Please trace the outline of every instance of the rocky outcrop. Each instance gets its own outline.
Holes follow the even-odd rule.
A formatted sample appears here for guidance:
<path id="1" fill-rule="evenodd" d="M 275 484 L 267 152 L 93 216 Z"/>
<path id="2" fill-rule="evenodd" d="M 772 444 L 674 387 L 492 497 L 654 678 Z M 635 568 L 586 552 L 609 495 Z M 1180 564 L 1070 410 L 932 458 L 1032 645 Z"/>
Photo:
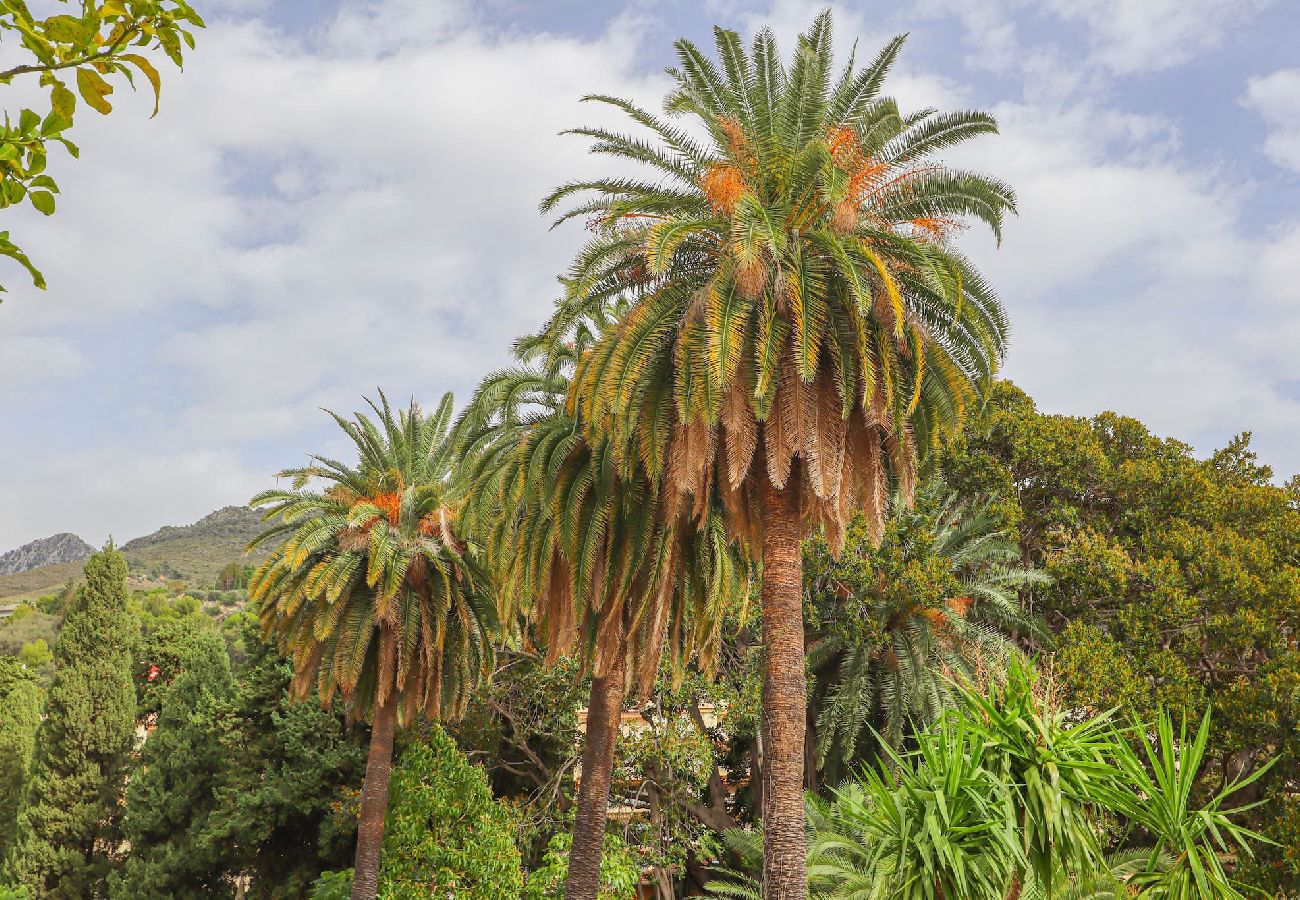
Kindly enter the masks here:
<path id="1" fill-rule="evenodd" d="M 122 550 L 127 552 L 141 549 L 181 538 L 211 538 L 230 539 L 245 543 L 261 532 L 264 527 L 258 512 L 247 507 L 228 506 L 211 513 L 190 526 L 166 526 L 151 534 L 131 540 L 122 546 Z"/>
<path id="2" fill-rule="evenodd" d="M 0 556 L 0 575 L 14 574 L 53 564 L 79 562 L 90 557 L 94 549 L 77 535 L 70 533 L 62 533 L 34 541 Z"/>

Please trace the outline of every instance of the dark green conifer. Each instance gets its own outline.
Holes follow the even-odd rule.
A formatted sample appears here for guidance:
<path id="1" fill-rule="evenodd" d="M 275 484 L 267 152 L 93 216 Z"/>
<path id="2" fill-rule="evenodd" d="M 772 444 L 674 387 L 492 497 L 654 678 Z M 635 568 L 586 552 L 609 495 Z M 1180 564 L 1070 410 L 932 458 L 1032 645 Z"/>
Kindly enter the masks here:
<path id="1" fill-rule="evenodd" d="M 14 658 L 0 658 L 0 861 L 6 856 L 13 842 L 17 821 L 17 812 L 29 774 L 40 717 L 41 690 L 34 673 L 24 667 Z"/>
<path id="2" fill-rule="evenodd" d="M 232 852 L 230 846 L 207 839 L 219 804 L 214 790 L 225 775 L 229 760 L 240 752 L 231 739 L 236 687 L 223 639 L 216 632 L 191 627 L 178 637 L 178 671 L 164 674 L 171 680 L 160 688 L 160 709 L 155 727 L 141 751 L 139 763 L 127 790 L 123 832 L 132 850 L 121 872 L 112 875 L 110 895 L 124 897 L 206 897 L 223 891 L 223 865 Z"/>
<path id="3" fill-rule="evenodd" d="M 39 730 L 27 796 L 18 816 L 17 837 L 6 865 L 8 879 L 25 885 L 39 897 L 89 897 L 101 887 L 109 867 L 109 855 L 117 846 L 114 828 L 133 739 L 136 702 L 131 676 L 132 654 L 137 632 L 126 605 L 126 562 L 111 544 L 85 563 L 85 582 L 72 602 L 54 650 L 55 675 L 46 703 L 46 717 Z"/>

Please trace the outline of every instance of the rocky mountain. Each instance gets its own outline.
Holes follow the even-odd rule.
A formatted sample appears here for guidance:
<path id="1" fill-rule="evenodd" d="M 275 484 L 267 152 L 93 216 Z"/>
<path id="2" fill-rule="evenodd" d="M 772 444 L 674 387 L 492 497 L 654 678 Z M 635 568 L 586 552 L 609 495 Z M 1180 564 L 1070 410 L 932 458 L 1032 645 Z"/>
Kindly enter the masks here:
<path id="1" fill-rule="evenodd" d="M 36 540 L 0 556 L 0 575 L 8 575 L 24 572 L 45 566 L 77 562 L 87 559 L 95 550 L 77 535 L 70 533 L 61 533 L 45 538 Z"/>
<path id="2" fill-rule="evenodd" d="M 127 553 L 141 550 L 180 539 L 206 539 L 226 543 L 232 542 L 245 544 L 264 529 L 258 512 L 247 507 L 227 506 L 207 515 L 194 524 L 187 526 L 165 526 L 149 535 L 136 538 L 122 545 L 121 549 Z"/>

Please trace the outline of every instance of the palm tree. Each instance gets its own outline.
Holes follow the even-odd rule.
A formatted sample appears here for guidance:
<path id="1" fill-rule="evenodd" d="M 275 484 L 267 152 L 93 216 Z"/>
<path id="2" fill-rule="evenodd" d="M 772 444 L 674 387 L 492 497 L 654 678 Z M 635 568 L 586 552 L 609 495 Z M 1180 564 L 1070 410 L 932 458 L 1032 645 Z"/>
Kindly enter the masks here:
<path id="1" fill-rule="evenodd" d="M 422 713 L 431 720 L 459 715 L 491 658 L 496 612 L 485 576 L 456 533 L 457 484 L 451 477 L 454 459 L 449 433 L 453 396 L 446 394 L 434 415 L 427 417 L 413 400 L 408 410 L 395 413 L 381 393 L 381 406 L 367 400 L 378 421 L 358 412 L 351 421 L 330 413 L 356 446 L 360 460 L 355 465 L 316 455 L 311 464 L 279 473 L 292 480 L 292 488 L 265 491 L 251 501 L 266 508 L 264 519 L 276 522 L 253 542 L 253 547 L 283 538 L 257 570 L 250 583 L 250 599 L 258 602 L 263 635 L 274 638 L 295 667 L 294 690 L 301 697 L 314 689 L 325 704 L 340 696 L 353 720 L 372 720 L 372 733 L 363 789 L 352 896 L 371 899 L 376 895 L 395 728 Z M 329 484 L 322 492 L 307 487 L 316 480 Z"/>
<path id="2" fill-rule="evenodd" d="M 806 702 L 800 549 L 805 524 L 821 525 L 835 550 L 859 509 L 879 531 L 891 480 L 906 496 L 914 480 L 915 456 L 952 428 L 1002 356 L 1006 332 L 1002 310 L 990 288 L 949 239 L 967 216 L 982 220 L 997 234 L 1014 201 L 1009 187 L 929 160 L 933 152 L 997 128 L 991 117 L 975 112 L 903 114 L 879 89 L 903 42 L 895 38 L 863 69 L 850 62 L 833 80 L 830 13 L 821 14 L 785 66 L 770 31 L 759 31 L 748 53 L 735 32 L 716 28 L 718 65 L 685 39 L 675 44 L 680 61 L 666 105 L 670 115 L 689 117 L 706 139 L 617 97 L 589 98 L 619 108 L 649 132 L 644 138 L 597 128 L 576 129 L 600 152 L 650 168 L 649 178 L 615 177 L 566 183 L 543 201 L 542 209 L 585 220 L 595 232 L 567 275 L 567 290 L 549 327 L 558 336 L 616 297 L 628 310 L 578 363 L 569 399 L 589 438 L 608 439 L 617 472 L 664 481 L 665 502 L 704 523 L 719 503 L 729 534 L 762 551 L 764 656 L 763 815 L 768 843 L 764 884 L 768 900 L 805 896 L 802 794 Z"/>
<path id="3" fill-rule="evenodd" d="M 651 691 L 665 647 L 678 673 L 688 658 L 698 654 L 707 668 L 717 651 L 722 610 L 748 595 L 749 568 L 717 519 L 700 530 L 681 516 L 667 520 L 655 485 L 640 474 L 617 477 L 608 442 L 587 440 L 579 420 L 566 410 L 570 369 L 594 332 L 584 325 L 567 348 L 551 348 L 545 365 L 529 364 L 538 347 L 534 339 L 517 344 L 520 366 L 487 377 L 457 424 L 471 466 L 474 502 L 466 511 L 485 543 L 487 563 L 497 576 L 503 594 L 521 605 L 517 611 L 540 626 L 550 662 L 575 651 L 593 673 L 577 806 L 566 886 L 568 900 L 594 900 L 600 885 L 600 866 L 617 736 L 628 680 L 641 696 Z"/>
<path id="4" fill-rule="evenodd" d="M 843 558 L 808 576 L 809 599 L 819 609 L 821 626 L 809 644 L 809 665 L 816 679 L 811 705 L 815 711 L 817 764 L 837 784 L 877 735 L 898 750 L 908 725 L 925 728 L 958 703 L 953 681 L 981 683 L 1001 676 L 1011 659 L 1025 659 L 1014 635 L 1047 637 L 1041 624 L 1021 611 L 1018 589 L 1048 581 L 1044 572 L 1019 566 L 1020 549 L 984 500 L 962 501 L 937 482 L 924 490 L 913 508 L 898 502 L 879 549 L 851 528 Z"/>

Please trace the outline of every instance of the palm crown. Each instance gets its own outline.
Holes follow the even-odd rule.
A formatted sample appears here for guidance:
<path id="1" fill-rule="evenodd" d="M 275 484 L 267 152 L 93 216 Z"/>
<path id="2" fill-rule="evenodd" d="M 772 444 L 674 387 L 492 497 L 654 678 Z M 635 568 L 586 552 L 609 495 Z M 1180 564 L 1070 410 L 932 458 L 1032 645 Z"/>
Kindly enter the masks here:
<path id="1" fill-rule="evenodd" d="M 521 365 L 487 376 L 457 424 L 466 453 L 475 461 L 469 466 L 472 498 L 465 513 L 483 539 L 488 566 L 498 575 L 501 593 L 541 626 L 550 660 L 574 650 L 600 674 L 608 669 L 616 653 L 630 652 L 637 686 L 643 694 L 651 689 L 663 651 L 667 648 L 676 670 L 695 655 L 707 666 L 716 652 L 725 606 L 743 601 L 748 591 L 750 564 L 731 542 L 716 515 L 702 530 L 683 518 L 669 519 L 656 486 L 639 467 L 620 475 L 609 440 L 592 440 L 566 406 L 573 363 L 615 321 L 617 309 L 580 324 L 566 345 L 553 349 L 544 362 L 533 362 L 543 342 L 526 338 L 515 347 Z"/>
<path id="2" fill-rule="evenodd" d="M 381 405 L 370 403 L 378 421 L 358 412 L 352 421 L 330 413 L 356 446 L 360 461 L 355 465 L 316 455 L 309 466 L 279 473 L 293 480 L 291 490 L 267 490 L 253 499 L 253 505 L 266 506 L 265 520 L 279 520 L 255 540 L 254 546 L 283 537 L 251 579 L 250 598 L 260 601 L 261 626 L 294 660 L 298 694 L 306 693 L 313 681 L 323 701 L 341 693 L 351 714 L 360 719 L 395 696 L 406 720 L 422 709 L 432 718 L 459 712 L 492 654 L 490 639 L 496 616 L 487 581 L 455 531 L 458 498 L 452 475 L 453 447 L 448 435 L 452 412 L 452 395 L 446 394 L 436 412 L 428 417 L 413 401 L 406 411 L 394 411 L 381 393 Z M 306 489 L 313 479 L 329 484 L 324 491 Z"/>
<path id="3" fill-rule="evenodd" d="M 571 397 L 590 434 L 608 434 L 624 472 L 639 464 L 651 479 L 667 474 L 670 494 L 692 496 L 699 515 L 714 479 L 733 528 L 747 534 L 754 502 L 747 481 L 758 456 L 778 491 L 797 473 L 807 514 L 827 527 L 833 547 L 859 507 L 880 527 L 890 472 L 905 490 L 911 483 L 916 446 L 926 446 L 957 421 L 976 387 L 996 370 L 1006 342 L 1004 314 L 990 287 L 948 239 L 966 217 L 980 219 L 999 236 L 1003 215 L 1015 207 L 1011 190 L 995 180 L 930 162 L 931 153 L 997 128 L 989 115 L 973 112 L 904 114 L 878 91 L 904 40 L 892 40 L 864 69 L 849 63 L 833 82 L 830 15 L 824 12 L 801 39 L 791 67 L 784 67 L 770 31 L 759 31 L 748 54 L 734 31 L 715 29 L 720 69 L 687 40 L 677 42 L 676 86 L 665 102 L 668 114 L 690 117 L 707 137 L 704 141 L 627 101 L 605 96 L 588 98 L 620 108 L 651 134 L 645 139 L 591 127 L 575 131 L 594 140 L 593 151 L 648 166 L 654 176 L 569 182 L 544 200 L 542 209 L 588 220 L 595 232 L 567 277 L 567 293 L 550 326 L 557 335 L 613 296 L 630 301 L 629 312 L 578 365 Z"/>

